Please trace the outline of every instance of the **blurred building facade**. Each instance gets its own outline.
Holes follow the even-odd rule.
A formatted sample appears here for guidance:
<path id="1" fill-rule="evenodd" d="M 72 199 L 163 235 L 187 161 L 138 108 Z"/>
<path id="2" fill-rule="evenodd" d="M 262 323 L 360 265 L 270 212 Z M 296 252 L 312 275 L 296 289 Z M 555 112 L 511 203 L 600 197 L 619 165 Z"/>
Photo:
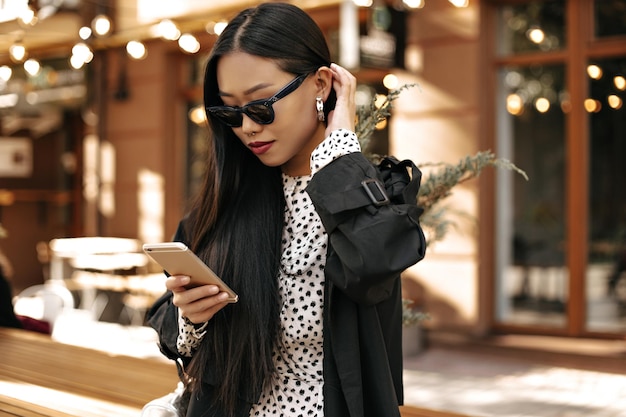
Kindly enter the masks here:
<path id="1" fill-rule="evenodd" d="M 414 9 L 402 1 L 380 1 L 358 6 L 351 1 L 303 0 L 292 2 L 308 10 L 325 31 L 337 60 L 351 67 L 359 80 L 362 98 L 387 92 L 383 79 L 390 74 L 395 85 L 418 84 L 402 93 L 388 122 L 371 140 L 375 151 L 412 159 L 417 163 L 455 163 L 484 149 L 510 160 L 529 175 L 528 181 L 513 171 L 487 168 L 478 179 L 459 184 L 445 203 L 446 214 L 455 222 L 443 241 L 432 242 L 426 259 L 405 273 L 405 294 L 432 317 L 423 325 L 434 334 L 453 333 L 473 337 L 496 333 L 540 334 L 572 337 L 623 338 L 626 331 L 626 198 L 620 186 L 626 175 L 626 111 L 622 104 L 626 94 L 626 2 L 617 0 L 560 0 L 542 1 L 470 0 L 466 2 L 427 0 Z M 14 265 L 16 289 L 43 281 L 45 268 L 35 248 L 37 243 L 70 236 L 108 236 L 137 238 L 145 242 L 169 240 L 196 189 L 203 170 L 202 153 L 207 136 L 202 117 L 202 66 L 222 23 L 255 1 L 83 1 L 67 1 L 31 27 L 3 9 L 0 48 L 0 222 L 10 234 L 0 244 Z M 79 38 L 79 32 L 104 14 L 113 23 L 111 32 Z M 41 67 L 30 75 L 25 60 L 34 58 Z M 16 60 L 14 46 L 23 45 L 29 56 Z M 424 166 L 424 177 L 437 172 L 438 166 Z M 173 36 L 162 31 L 175 23 Z M 39 11 L 48 3 L 39 1 Z"/>

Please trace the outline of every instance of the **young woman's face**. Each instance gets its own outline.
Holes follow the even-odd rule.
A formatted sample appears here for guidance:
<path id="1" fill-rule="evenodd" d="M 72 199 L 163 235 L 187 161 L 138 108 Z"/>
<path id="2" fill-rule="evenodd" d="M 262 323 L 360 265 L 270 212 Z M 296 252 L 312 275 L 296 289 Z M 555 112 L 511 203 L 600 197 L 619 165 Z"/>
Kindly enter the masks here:
<path id="1" fill-rule="evenodd" d="M 280 166 L 284 173 L 294 176 L 310 174 L 309 160 L 311 153 L 324 138 L 325 125 L 317 120 L 316 96 L 326 97 L 323 90 L 331 87 L 321 82 L 315 74 L 310 74 L 296 89 L 273 104 L 274 120 L 268 124 L 259 123 L 243 113 L 240 127 L 231 127 L 237 136 L 266 166 Z M 221 57 L 217 65 L 217 82 L 224 106 L 243 107 L 251 101 L 269 99 L 296 78 L 296 75 L 282 71 L 274 61 L 241 52 L 236 52 Z"/>

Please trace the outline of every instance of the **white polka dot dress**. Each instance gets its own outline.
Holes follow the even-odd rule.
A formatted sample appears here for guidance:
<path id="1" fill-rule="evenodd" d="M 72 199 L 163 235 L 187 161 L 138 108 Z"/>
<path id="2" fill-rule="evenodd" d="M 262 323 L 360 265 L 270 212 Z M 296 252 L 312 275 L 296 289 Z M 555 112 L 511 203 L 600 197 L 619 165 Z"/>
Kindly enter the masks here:
<path id="1" fill-rule="evenodd" d="M 258 402 L 251 409 L 249 416 L 323 417 L 323 328 L 324 268 L 328 239 L 321 221 L 305 189 L 314 174 L 333 160 L 348 153 L 361 151 L 355 133 L 345 130 L 336 130 L 315 149 L 311 158 L 311 176 L 291 177 L 283 173 L 283 188 L 286 202 L 282 240 L 281 268 L 279 274 L 279 289 L 282 305 L 280 315 L 282 335 L 281 344 L 274 354 L 276 373 L 271 383 L 267 385 Z M 181 318 L 178 346 L 180 353 L 189 355 L 199 343 L 198 335 L 202 335 L 202 329 L 194 329 Z"/>
<path id="2" fill-rule="evenodd" d="M 282 302 L 281 315 L 282 344 L 274 355 L 276 370 L 275 379 L 263 393 L 259 401 L 251 410 L 250 416 L 323 416 L 323 343 L 322 322 L 324 287 L 324 277 L 323 272 L 327 242 L 326 235 L 321 222 L 305 189 L 311 176 L 291 177 L 283 175 L 283 185 L 286 199 L 285 226 L 283 230 L 281 268 L 279 275 L 279 290 Z"/>
<path id="3" fill-rule="evenodd" d="M 276 378 L 262 395 L 259 401 L 251 410 L 250 416 L 287 416 L 292 417 L 323 416 L 323 329 L 324 269 L 327 247 L 327 236 L 321 221 L 305 189 L 312 176 L 291 177 L 283 174 L 283 186 L 286 203 L 282 245 L 281 268 L 279 278 L 279 288 L 282 304 L 280 316 L 282 327 L 282 345 L 274 355 L 277 372 Z M 353 132 L 337 130 L 314 150 L 311 160 L 311 169 L 313 174 L 339 156 L 361 150 Z"/>

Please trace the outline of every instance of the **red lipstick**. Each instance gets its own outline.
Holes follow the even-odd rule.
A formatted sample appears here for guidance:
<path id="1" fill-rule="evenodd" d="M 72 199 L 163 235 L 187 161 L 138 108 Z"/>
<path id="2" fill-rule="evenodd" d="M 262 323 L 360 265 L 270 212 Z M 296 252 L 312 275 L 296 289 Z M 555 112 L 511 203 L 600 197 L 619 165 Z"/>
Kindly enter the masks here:
<path id="1" fill-rule="evenodd" d="M 272 146 L 274 142 L 273 141 L 269 142 L 263 142 L 257 141 L 259 142 L 253 142 L 247 145 L 249 146 L 249 147 L 255 155 L 260 155 L 266 153 Z"/>

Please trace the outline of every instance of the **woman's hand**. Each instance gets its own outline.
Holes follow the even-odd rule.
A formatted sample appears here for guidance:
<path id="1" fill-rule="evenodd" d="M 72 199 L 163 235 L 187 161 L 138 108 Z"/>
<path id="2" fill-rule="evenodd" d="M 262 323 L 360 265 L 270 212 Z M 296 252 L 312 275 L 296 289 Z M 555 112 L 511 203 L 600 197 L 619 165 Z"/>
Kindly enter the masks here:
<path id="1" fill-rule="evenodd" d="M 330 112 L 328 116 L 328 122 L 325 136 L 329 136 L 332 131 L 342 128 L 354 131 L 356 118 L 356 112 L 355 95 L 357 82 L 355 77 L 346 69 L 334 63 L 330 67 L 333 77 L 333 82 L 332 86 L 336 93 L 337 99 L 335 109 Z"/>
<path id="2" fill-rule="evenodd" d="M 220 310 L 228 304 L 229 295 L 225 292 L 220 292 L 218 287 L 214 285 L 205 285 L 188 289 L 183 286 L 190 284 L 190 279 L 188 276 L 177 275 L 166 278 L 166 288 L 172 291 L 173 295 L 172 303 L 179 308 L 182 315 L 192 322 L 198 324 L 203 323 L 209 320 Z"/>

